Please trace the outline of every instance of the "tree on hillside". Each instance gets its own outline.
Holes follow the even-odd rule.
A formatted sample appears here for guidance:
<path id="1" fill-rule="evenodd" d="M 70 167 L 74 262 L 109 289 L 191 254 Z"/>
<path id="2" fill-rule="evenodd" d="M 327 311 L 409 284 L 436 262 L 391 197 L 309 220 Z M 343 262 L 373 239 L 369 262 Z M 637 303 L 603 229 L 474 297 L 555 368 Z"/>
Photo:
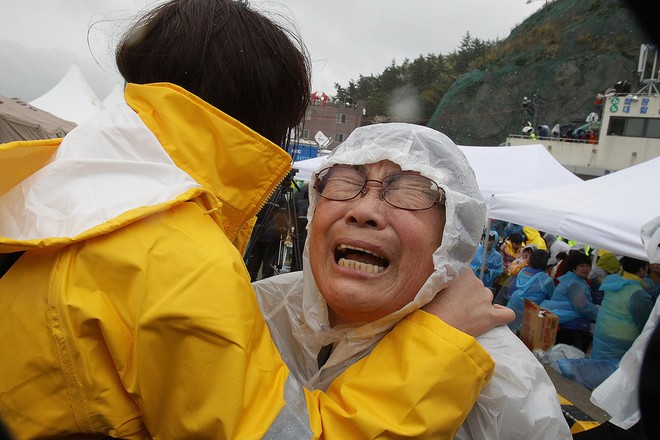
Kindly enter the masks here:
<path id="1" fill-rule="evenodd" d="M 363 121 L 367 124 L 376 120 L 388 120 L 391 116 L 391 102 L 403 93 L 408 96 L 416 96 L 419 101 L 420 113 L 415 122 L 425 125 L 433 113 L 439 101 L 457 77 L 473 68 L 482 60 L 487 51 L 494 43 L 484 41 L 478 38 L 473 38 L 468 31 L 463 38 L 457 50 L 445 56 L 437 54 L 420 55 L 412 61 L 406 58 L 399 66 L 393 58 L 391 64 L 379 75 L 359 76 L 357 81 L 351 80 L 346 88 L 335 82 L 335 98 L 341 100 L 352 99 L 368 110 Z"/>

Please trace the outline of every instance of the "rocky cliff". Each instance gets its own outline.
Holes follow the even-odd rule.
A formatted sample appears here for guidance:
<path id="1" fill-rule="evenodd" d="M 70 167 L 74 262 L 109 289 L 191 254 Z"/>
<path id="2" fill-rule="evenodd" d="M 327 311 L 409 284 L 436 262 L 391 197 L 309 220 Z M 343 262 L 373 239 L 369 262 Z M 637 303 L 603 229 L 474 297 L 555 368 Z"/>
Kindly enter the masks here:
<path id="1" fill-rule="evenodd" d="M 594 103 L 596 94 L 609 88 L 619 81 L 629 81 L 635 91 L 637 84 L 637 66 L 640 45 L 648 42 L 630 11 L 618 0 L 558 0 L 549 2 L 512 31 L 511 35 L 489 52 L 478 70 L 471 71 L 458 78 L 442 98 L 428 124 L 450 136 L 455 142 L 465 145 L 500 145 L 509 133 L 520 134 L 523 126 L 528 120 L 536 125 L 545 124 L 552 128 L 555 124 L 571 122 L 576 125 L 584 121 L 589 113 L 598 110 Z M 530 100 L 527 111 L 522 104 L 525 96 Z"/>

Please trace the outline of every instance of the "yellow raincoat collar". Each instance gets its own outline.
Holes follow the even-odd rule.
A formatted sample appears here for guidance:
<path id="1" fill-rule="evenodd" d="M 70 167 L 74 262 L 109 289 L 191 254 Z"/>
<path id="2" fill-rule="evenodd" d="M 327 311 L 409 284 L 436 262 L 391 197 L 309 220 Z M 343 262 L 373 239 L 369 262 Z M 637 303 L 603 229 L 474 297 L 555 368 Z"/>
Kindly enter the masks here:
<path id="1" fill-rule="evenodd" d="M 10 252 L 32 248 L 64 245 L 113 231 L 131 222 L 168 209 L 176 204 L 193 199 L 206 208 L 240 251 L 247 241 L 255 215 L 290 168 L 290 156 L 280 148 L 222 112 L 175 85 L 174 84 L 127 85 L 126 102 L 136 113 L 124 106 L 94 117 L 90 128 L 85 128 L 85 123 L 73 130 L 65 139 L 8 143 L 0 146 L 0 169 L 7 178 L 0 187 L 0 208 L 7 214 L 0 227 L 0 252 Z M 72 182 L 67 173 L 72 165 L 57 163 L 62 144 L 79 145 L 80 156 L 73 155 L 73 164 L 81 156 L 84 163 L 90 163 L 121 176 L 126 166 L 106 158 L 106 149 L 97 146 L 97 153 L 89 152 L 89 143 L 95 135 L 111 149 L 118 145 L 127 162 L 156 172 L 156 178 L 149 181 L 158 183 L 154 187 L 140 188 L 140 197 L 129 190 L 119 195 L 118 208 L 106 210 L 107 200 L 103 193 L 111 184 L 98 185 L 103 176 L 92 174 L 88 177 L 98 186 L 88 185 L 88 180 Z M 76 199 L 76 192 L 57 194 L 59 187 L 50 182 L 61 182 L 78 190 L 82 187 L 95 187 Z M 66 206 L 57 204 L 52 197 L 39 197 L 39 191 L 31 193 L 35 181 L 63 200 Z M 40 218 L 40 211 L 49 214 L 49 208 L 39 209 L 41 202 L 54 203 L 57 211 L 53 217 Z M 39 233 L 42 222 L 50 222 L 49 233 Z M 140 184 L 142 173 L 125 175 Z M 86 222 L 76 230 L 67 223 L 77 223 L 83 217 Z M 151 155 L 148 162 L 141 162 L 142 154 Z M 161 169 L 169 169 L 159 181 L 158 175 Z M 58 223 L 62 217 L 69 217 L 63 227 Z M 78 214 L 77 208 L 88 208 L 82 216 Z M 112 124 L 116 121 L 129 125 L 118 127 Z M 25 223 L 38 226 L 24 228 Z M 140 141 L 133 141 L 136 132 Z M 150 144 L 151 153 L 144 153 Z M 89 209 L 89 199 L 95 203 Z M 124 138 L 127 129 L 131 134 Z"/>
<path id="2" fill-rule="evenodd" d="M 128 84 L 125 91 L 126 100 L 158 139 L 177 166 L 188 174 L 214 196 L 220 199 L 220 204 L 214 204 L 212 199 L 204 201 L 208 210 L 220 209 L 222 226 L 230 239 L 234 241 L 237 235 L 264 205 L 266 201 L 291 168 L 290 157 L 284 150 L 236 120 L 194 95 L 175 85 L 166 83 L 147 85 Z"/>

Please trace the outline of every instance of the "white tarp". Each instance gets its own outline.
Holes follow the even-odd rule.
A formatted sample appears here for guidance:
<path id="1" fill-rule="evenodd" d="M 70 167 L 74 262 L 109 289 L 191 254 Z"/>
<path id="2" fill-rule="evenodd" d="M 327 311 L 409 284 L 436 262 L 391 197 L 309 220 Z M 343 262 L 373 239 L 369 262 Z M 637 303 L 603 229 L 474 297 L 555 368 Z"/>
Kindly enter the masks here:
<path id="1" fill-rule="evenodd" d="M 505 194 L 495 194 L 489 201 L 489 216 L 493 218 L 524 225 L 565 237 L 618 254 L 646 260 L 648 255 L 640 237 L 641 229 L 643 225 L 660 215 L 660 200 L 654 193 L 660 186 L 660 157 L 642 163 L 616 172 L 583 182 L 530 191 Z"/>
<path id="2" fill-rule="evenodd" d="M 475 173 L 480 190 L 487 204 L 493 194 L 499 194 L 522 191 L 580 182 L 583 181 L 566 169 L 540 144 L 509 147 L 489 147 L 459 146 L 467 158 Z M 294 179 L 309 181 L 312 171 L 317 168 L 322 161 L 322 157 L 295 162 L 292 166 L 299 170 Z"/>
<path id="3" fill-rule="evenodd" d="M 582 180 L 564 167 L 550 154 L 542 144 L 507 147 L 489 147 L 459 146 L 467 158 L 475 173 L 479 187 L 488 205 L 491 195 L 523 191 L 581 182 Z"/>
<path id="4" fill-rule="evenodd" d="M 62 79 L 50 90 L 43 95 L 30 102 L 30 105 L 53 114 L 59 118 L 79 124 L 102 109 L 102 104 L 83 75 L 78 65 L 73 65 Z"/>
<path id="5" fill-rule="evenodd" d="M 311 178 L 312 173 L 322 162 L 325 158 L 325 156 L 321 156 L 313 158 L 294 162 L 293 168 L 298 170 L 293 179 L 309 182 Z"/>

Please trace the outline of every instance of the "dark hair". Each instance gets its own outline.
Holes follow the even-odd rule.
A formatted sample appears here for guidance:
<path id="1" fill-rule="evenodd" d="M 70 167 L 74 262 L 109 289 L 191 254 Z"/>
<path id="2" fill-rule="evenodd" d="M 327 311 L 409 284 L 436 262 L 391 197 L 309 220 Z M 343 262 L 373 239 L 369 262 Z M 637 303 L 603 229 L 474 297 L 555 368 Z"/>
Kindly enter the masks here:
<path id="1" fill-rule="evenodd" d="M 564 261 L 566 261 L 567 267 L 566 265 L 568 271 L 574 271 L 578 265 L 583 264 L 587 264 L 591 266 L 592 265 L 592 261 L 590 257 L 582 252 L 581 251 L 571 250 L 568 256 Z"/>
<path id="2" fill-rule="evenodd" d="M 647 261 L 641 260 L 635 258 L 624 256 L 619 261 L 624 271 L 633 274 L 637 273 L 641 269 L 649 264 Z"/>
<path id="3" fill-rule="evenodd" d="M 522 243 L 523 239 L 521 234 L 519 233 L 513 233 L 509 235 L 509 240 L 513 243 Z"/>
<path id="4" fill-rule="evenodd" d="M 127 82 L 140 84 L 167 82 L 178 85 L 238 120 L 273 142 L 284 147 L 304 115 L 309 101 L 310 80 L 308 55 L 300 38 L 249 7 L 246 1 L 222 0 L 171 0 L 142 15 L 123 38 L 116 51 L 116 60 L 119 71 Z"/>
<path id="5" fill-rule="evenodd" d="M 536 249 L 538 250 L 534 250 L 530 259 L 530 267 L 536 269 L 546 269 L 549 261 L 550 255 L 546 250 L 540 249 Z"/>

